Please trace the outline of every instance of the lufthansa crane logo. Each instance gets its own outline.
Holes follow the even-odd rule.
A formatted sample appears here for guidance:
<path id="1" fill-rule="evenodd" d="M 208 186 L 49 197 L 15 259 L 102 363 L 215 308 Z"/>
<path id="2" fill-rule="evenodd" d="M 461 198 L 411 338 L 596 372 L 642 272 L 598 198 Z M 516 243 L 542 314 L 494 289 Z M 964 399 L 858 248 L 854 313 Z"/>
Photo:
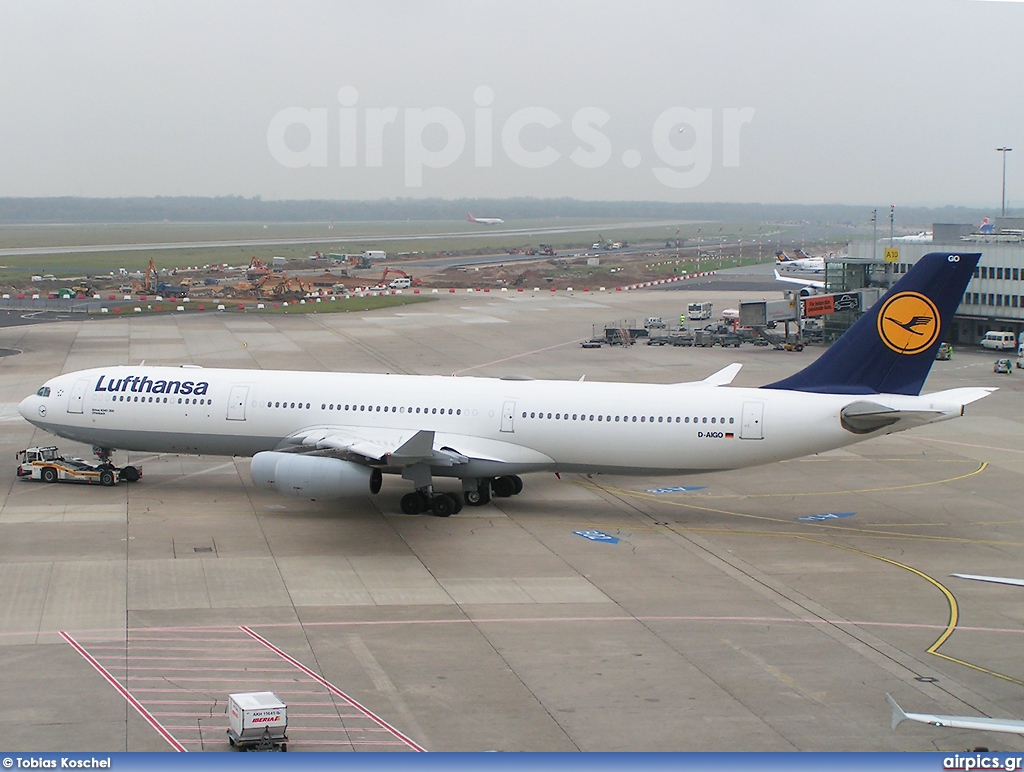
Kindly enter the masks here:
<path id="1" fill-rule="evenodd" d="M 911 355 L 920 353 L 928 349 L 938 337 L 940 326 L 940 316 L 937 308 L 931 300 L 922 294 L 914 292 L 904 292 L 893 296 L 882 307 L 877 318 L 877 327 L 879 335 L 886 346 L 897 353 Z"/>

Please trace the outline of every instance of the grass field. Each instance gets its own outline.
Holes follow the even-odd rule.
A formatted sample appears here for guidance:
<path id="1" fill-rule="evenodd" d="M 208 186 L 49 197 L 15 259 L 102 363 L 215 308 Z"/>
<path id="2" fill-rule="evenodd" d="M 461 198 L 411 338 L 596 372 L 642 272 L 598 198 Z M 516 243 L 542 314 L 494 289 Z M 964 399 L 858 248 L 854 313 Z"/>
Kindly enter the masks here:
<path id="1" fill-rule="evenodd" d="M 600 237 L 609 240 L 661 245 L 678 235 L 691 244 L 701 238 L 708 249 L 721 238 L 735 239 L 738 234 L 755 235 L 759 224 L 725 226 L 722 231 L 706 223 L 653 224 L 616 227 L 606 220 L 558 219 L 511 222 L 493 229 L 464 222 L 438 221 L 355 223 L 302 223 L 261 225 L 248 223 L 192 224 L 0 226 L 0 248 L 88 245 L 155 244 L 264 239 L 324 239 L 309 243 L 276 245 L 186 246 L 174 248 L 0 256 L 0 285 L 24 285 L 32 275 L 52 274 L 63 280 L 91 276 L 108 276 L 122 268 L 132 271 L 143 270 L 151 257 L 159 269 L 225 264 L 236 266 L 247 264 L 253 255 L 268 262 L 273 255 L 297 260 L 316 252 L 360 253 L 370 249 L 384 249 L 392 261 L 414 253 L 432 255 L 440 252 L 499 253 L 511 248 L 549 244 L 561 251 L 573 248 L 587 248 Z M 500 234 L 508 229 L 537 231 L 529 234 Z M 560 233 L 543 232 L 549 228 L 568 229 Z"/>

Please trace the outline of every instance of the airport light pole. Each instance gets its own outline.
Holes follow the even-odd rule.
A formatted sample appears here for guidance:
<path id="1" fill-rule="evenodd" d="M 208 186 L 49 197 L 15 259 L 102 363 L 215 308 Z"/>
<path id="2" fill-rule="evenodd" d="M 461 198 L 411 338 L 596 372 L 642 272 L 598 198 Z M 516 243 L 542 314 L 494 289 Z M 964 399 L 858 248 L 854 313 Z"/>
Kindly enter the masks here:
<path id="1" fill-rule="evenodd" d="M 871 219 L 873 227 L 873 246 L 872 263 L 876 262 L 877 258 L 877 209 L 873 209 Z"/>
<path id="2" fill-rule="evenodd" d="M 1006 154 L 1014 149 L 1006 146 L 996 148 L 996 151 L 1002 153 L 1003 166 L 1002 171 L 1002 199 L 1001 216 L 1005 218 L 1006 214 Z"/>

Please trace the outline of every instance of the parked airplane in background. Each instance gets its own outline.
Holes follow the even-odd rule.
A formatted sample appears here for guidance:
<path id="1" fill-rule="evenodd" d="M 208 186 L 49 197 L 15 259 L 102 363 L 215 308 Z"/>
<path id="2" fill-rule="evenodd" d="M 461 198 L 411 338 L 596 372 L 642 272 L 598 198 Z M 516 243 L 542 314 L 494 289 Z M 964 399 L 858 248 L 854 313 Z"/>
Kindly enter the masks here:
<path id="1" fill-rule="evenodd" d="M 799 293 L 803 296 L 815 295 L 819 290 L 825 290 L 825 282 L 820 280 L 814 280 L 801 278 L 793 276 L 783 276 L 778 269 L 774 269 L 774 275 L 776 280 L 782 282 L 800 285 L 802 288 Z"/>
<path id="2" fill-rule="evenodd" d="M 782 250 L 776 251 L 776 266 L 786 269 L 819 273 L 824 272 L 825 268 L 824 256 L 811 256 L 806 254 L 801 248 L 795 252 L 800 256 L 796 258 L 791 258 Z"/>
<path id="3" fill-rule="evenodd" d="M 521 474 L 540 471 L 634 475 L 677 475 L 746 467 L 822 452 L 905 429 L 961 416 L 966 405 L 990 394 L 992 388 L 962 388 L 919 396 L 945 332 L 981 254 L 932 253 L 922 258 L 885 296 L 812 364 L 792 376 L 760 388 L 726 388 L 741 367 L 735 363 L 697 383 L 654 384 L 216 369 L 195 367 L 106 366 L 53 377 L 18 405 L 22 417 L 47 432 L 92 445 L 108 463 L 113 449 L 165 453 L 253 456 L 250 473 L 257 487 L 309 499 L 357 496 L 379 492 L 383 473 L 399 475 L 415 487 L 400 501 L 403 512 L 446 516 L 461 509 L 463 501 L 475 505 L 522 491 Z M 437 477 L 458 478 L 464 495 L 434 491 Z"/>
<path id="4" fill-rule="evenodd" d="M 500 218 L 486 217 L 481 218 L 475 217 L 470 213 L 467 213 L 467 218 L 469 222 L 477 224 L 488 225 L 504 224 L 504 220 Z"/>

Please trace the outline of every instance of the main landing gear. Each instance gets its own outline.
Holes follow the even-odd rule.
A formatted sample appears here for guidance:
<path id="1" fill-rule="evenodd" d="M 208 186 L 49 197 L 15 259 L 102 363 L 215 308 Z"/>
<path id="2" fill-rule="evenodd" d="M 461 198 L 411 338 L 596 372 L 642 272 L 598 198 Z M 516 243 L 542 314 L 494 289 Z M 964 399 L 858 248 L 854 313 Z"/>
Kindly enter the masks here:
<path id="1" fill-rule="evenodd" d="M 115 470 L 116 468 L 112 461 L 113 448 L 103 448 L 97 446 L 93 448 L 93 454 L 100 460 L 100 469 L 111 470 Z M 118 470 L 120 479 L 129 482 L 136 482 L 141 478 L 142 474 L 141 470 L 136 467 L 130 465 Z M 104 478 L 101 475 L 101 482 L 105 485 L 113 485 L 113 476 L 110 477 L 111 482 L 102 482 Z"/>
<path id="2" fill-rule="evenodd" d="M 417 490 L 403 496 L 400 503 L 402 512 L 409 515 L 421 514 L 429 512 L 438 517 L 447 517 L 461 511 L 463 507 L 463 497 L 456 493 L 444 493 L 436 494 L 431 491 Z"/>
<path id="3" fill-rule="evenodd" d="M 441 517 L 447 517 L 460 512 L 465 504 L 471 506 L 482 506 L 490 502 L 492 497 L 505 498 L 519 494 L 523 489 L 523 480 L 516 474 L 481 480 L 469 479 L 463 481 L 464 489 L 462 495 L 455 493 L 434 493 L 432 487 L 422 488 L 402 496 L 400 504 L 402 512 L 410 515 L 428 513 Z"/>

